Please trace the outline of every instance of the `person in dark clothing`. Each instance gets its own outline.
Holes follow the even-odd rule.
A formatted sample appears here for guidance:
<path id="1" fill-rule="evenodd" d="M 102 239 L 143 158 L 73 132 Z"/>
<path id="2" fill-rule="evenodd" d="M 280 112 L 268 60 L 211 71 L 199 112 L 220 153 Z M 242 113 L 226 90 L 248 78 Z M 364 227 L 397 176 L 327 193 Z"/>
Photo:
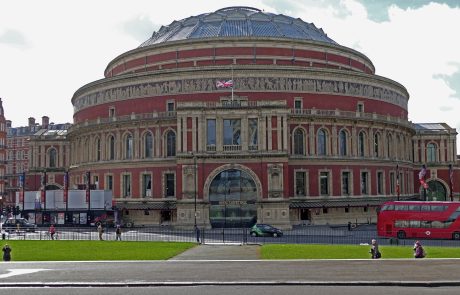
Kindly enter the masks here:
<path id="1" fill-rule="evenodd" d="M 52 224 L 49 229 L 49 233 L 52 240 L 54 240 L 54 236 L 56 232 L 55 228 L 56 227 Z"/>
<path id="2" fill-rule="evenodd" d="M 424 258 L 426 254 L 425 253 L 424 249 L 419 241 L 416 241 L 413 248 L 414 252 L 414 257 L 417 258 Z"/>
<path id="3" fill-rule="evenodd" d="M 195 226 L 195 230 L 197 243 L 200 243 L 200 234 L 201 234 L 200 230 L 198 226 Z"/>
<path id="4" fill-rule="evenodd" d="M 11 251 L 12 251 L 9 245 L 7 244 L 6 243 L 2 249 L 3 253 L 3 261 L 10 261 L 11 259 Z"/>
<path id="5" fill-rule="evenodd" d="M 116 232 L 116 240 L 120 240 L 121 242 L 121 229 L 120 225 L 117 225 Z"/>
<path id="6" fill-rule="evenodd" d="M 381 258 L 381 253 L 380 253 L 378 244 L 376 240 L 374 239 L 372 239 L 371 244 L 371 248 L 369 252 L 371 253 L 372 259 L 377 259 Z"/>

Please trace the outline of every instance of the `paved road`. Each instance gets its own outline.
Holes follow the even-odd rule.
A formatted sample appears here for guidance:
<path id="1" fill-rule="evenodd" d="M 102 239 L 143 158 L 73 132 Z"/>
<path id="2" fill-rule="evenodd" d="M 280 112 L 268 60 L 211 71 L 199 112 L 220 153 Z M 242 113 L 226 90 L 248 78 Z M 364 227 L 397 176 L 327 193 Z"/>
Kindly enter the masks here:
<path id="1" fill-rule="evenodd" d="M 200 245 L 168 261 L 81 262 L 13 262 L 0 264 L 0 286 L 23 286 L 35 283 L 39 286 L 58 286 L 62 285 L 85 286 L 100 286 L 104 285 L 123 286 L 210 285 L 220 284 L 229 285 L 329 285 L 369 285 L 434 286 L 460 286 L 460 259 L 423 259 L 339 260 L 259 260 L 259 246 Z"/>

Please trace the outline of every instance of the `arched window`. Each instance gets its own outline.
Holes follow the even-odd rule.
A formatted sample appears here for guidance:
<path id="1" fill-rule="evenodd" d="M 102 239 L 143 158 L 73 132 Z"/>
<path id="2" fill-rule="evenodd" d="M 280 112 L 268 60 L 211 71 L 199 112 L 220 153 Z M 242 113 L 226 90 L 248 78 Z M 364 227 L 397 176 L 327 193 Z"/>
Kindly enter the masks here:
<path id="1" fill-rule="evenodd" d="M 374 157 L 378 157 L 380 156 L 379 152 L 380 146 L 380 135 L 377 133 L 375 133 L 374 136 Z"/>
<path id="2" fill-rule="evenodd" d="M 109 139 L 109 160 L 114 160 L 115 158 L 115 140 L 114 136 L 110 136 Z"/>
<path id="3" fill-rule="evenodd" d="M 318 147 L 317 154 L 320 155 L 326 155 L 326 151 L 327 137 L 326 131 L 324 129 L 320 129 L 318 132 Z"/>
<path id="4" fill-rule="evenodd" d="M 391 158 L 392 156 L 392 145 L 393 147 L 392 141 L 392 137 L 390 133 L 387 137 L 387 154 L 388 158 Z"/>
<path id="5" fill-rule="evenodd" d="M 434 143 L 429 143 L 427 146 L 427 162 L 436 162 L 437 147 L 436 146 Z"/>
<path id="6" fill-rule="evenodd" d="M 101 159 L 101 141 L 98 137 L 96 140 L 96 161 L 100 161 Z"/>
<path id="7" fill-rule="evenodd" d="M 51 148 L 49 151 L 49 156 L 48 154 L 49 160 L 49 166 L 50 168 L 54 168 L 57 167 L 57 152 L 55 148 Z"/>
<path id="8" fill-rule="evenodd" d="M 345 130 L 341 130 L 339 133 L 339 155 L 341 156 L 345 156 L 348 154 L 347 151 L 347 133 Z"/>
<path id="9" fill-rule="evenodd" d="M 166 153 L 167 157 L 175 156 L 176 154 L 176 136 L 174 132 L 173 131 L 169 131 L 166 136 L 167 145 L 166 148 Z"/>
<path id="10" fill-rule="evenodd" d="M 304 140 L 304 133 L 302 129 L 301 128 L 297 128 L 294 132 L 294 147 L 293 154 L 296 155 L 305 155 Z"/>
<path id="11" fill-rule="evenodd" d="M 152 158 L 153 156 L 153 137 L 151 133 L 150 132 L 146 132 L 144 136 L 144 157 L 147 158 Z"/>
<path id="12" fill-rule="evenodd" d="M 361 131 L 358 136 L 358 156 L 363 157 L 365 156 L 365 133 L 362 131 Z"/>
<path id="13" fill-rule="evenodd" d="M 133 157 L 133 138 L 131 134 L 127 134 L 125 138 L 125 159 L 132 159 Z"/>

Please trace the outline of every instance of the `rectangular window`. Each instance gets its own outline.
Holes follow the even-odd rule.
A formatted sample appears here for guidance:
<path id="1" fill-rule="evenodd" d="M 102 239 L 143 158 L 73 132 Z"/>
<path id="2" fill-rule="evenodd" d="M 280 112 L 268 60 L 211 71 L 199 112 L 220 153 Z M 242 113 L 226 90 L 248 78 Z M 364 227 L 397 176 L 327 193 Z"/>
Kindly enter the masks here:
<path id="1" fill-rule="evenodd" d="M 393 195 L 395 194 L 396 185 L 395 180 L 395 174 L 394 172 L 390 172 L 390 194 Z"/>
<path id="2" fill-rule="evenodd" d="M 241 144 L 240 140 L 241 130 L 241 120 L 237 119 L 225 119 L 224 121 L 223 119 L 224 127 L 224 145 L 239 145 Z"/>
<path id="3" fill-rule="evenodd" d="M 114 107 L 110 107 L 109 110 L 109 118 L 111 118 L 115 117 L 115 108 Z"/>
<path id="4" fill-rule="evenodd" d="M 98 190 L 99 188 L 99 176 L 95 175 L 93 177 L 93 182 L 95 186 L 95 189 Z"/>
<path id="5" fill-rule="evenodd" d="M 131 175 L 127 174 L 124 174 L 123 177 L 122 190 L 123 188 L 123 196 L 124 198 L 129 197 L 131 197 Z"/>
<path id="6" fill-rule="evenodd" d="M 368 172 L 361 172 L 361 194 L 363 195 L 367 195 L 369 193 L 368 186 Z"/>
<path id="7" fill-rule="evenodd" d="M 342 172 L 342 195 L 347 196 L 351 195 L 350 194 L 350 172 L 346 171 L 347 172 Z"/>
<path id="8" fill-rule="evenodd" d="M 382 195 L 384 194 L 383 189 L 383 172 L 377 172 L 377 194 Z"/>
<path id="9" fill-rule="evenodd" d="M 216 144 L 216 120 L 214 119 L 208 119 L 207 122 L 207 145 L 210 146 L 215 146 Z"/>
<path id="10" fill-rule="evenodd" d="M 174 102 L 167 102 L 167 112 L 173 112 L 175 110 L 174 106 Z"/>
<path id="11" fill-rule="evenodd" d="M 106 178 L 105 189 L 108 190 L 113 190 L 113 176 L 111 175 L 107 175 Z"/>
<path id="12" fill-rule="evenodd" d="M 165 197 L 174 197 L 175 195 L 175 177 L 174 173 L 166 173 L 165 176 Z"/>
<path id="13" fill-rule="evenodd" d="M 357 107 L 357 111 L 361 113 L 364 112 L 364 104 L 362 103 L 358 103 Z"/>
<path id="14" fill-rule="evenodd" d="M 296 192 L 296 196 L 306 196 L 306 172 L 302 171 L 297 171 L 295 174 L 296 187 L 295 188 Z"/>
<path id="15" fill-rule="evenodd" d="M 320 194 L 323 195 L 329 195 L 329 183 L 328 179 L 329 175 L 329 172 L 320 172 Z"/>
<path id="16" fill-rule="evenodd" d="M 294 105 L 295 113 L 297 114 L 301 113 L 302 107 L 302 101 L 301 99 L 297 99 L 294 101 Z"/>
<path id="17" fill-rule="evenodd" d="M 249 135 L 248 141 L 249 149 L 252 150 L 257 150 L 258 142 L 258 119 L 256 118 L 251 118 L 249 119 L 248 120 L 248 137 Z"/>
<path id="18" fill-rule="evenodd" d="M 151 174 L 143 174 L 142 177 L 142 196 L 145 197 L 152 197 L 152 192 L 151 187 L 152 189 L 151 178 Z"/>

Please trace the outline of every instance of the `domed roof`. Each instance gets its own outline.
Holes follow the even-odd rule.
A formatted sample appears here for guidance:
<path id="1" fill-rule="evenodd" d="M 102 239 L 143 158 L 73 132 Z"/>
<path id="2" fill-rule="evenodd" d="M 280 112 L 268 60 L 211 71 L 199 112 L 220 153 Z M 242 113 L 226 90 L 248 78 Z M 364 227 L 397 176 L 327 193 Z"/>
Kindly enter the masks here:
<path id="1" fill-rule="evenodd" d="M 191 39 L 199 39 L 221 37 L 269 37 L 308 40 L 318 41 L 333 44 L 338 44 L 328 37 L 322 29 L 318 29 L 313 23 L 306 23 L 299 18 L 295 19 L 291 17 L 280 14 L 267 13 L 255 8 L 238 6 L 223 8 L 211 13 L 207 13 L 196 16 L 189 17 L 182 20 L 172 22 L 169 26 L 163 26 L 147 40 L 138 47 L 142 47 L 172 41 Z"/>

